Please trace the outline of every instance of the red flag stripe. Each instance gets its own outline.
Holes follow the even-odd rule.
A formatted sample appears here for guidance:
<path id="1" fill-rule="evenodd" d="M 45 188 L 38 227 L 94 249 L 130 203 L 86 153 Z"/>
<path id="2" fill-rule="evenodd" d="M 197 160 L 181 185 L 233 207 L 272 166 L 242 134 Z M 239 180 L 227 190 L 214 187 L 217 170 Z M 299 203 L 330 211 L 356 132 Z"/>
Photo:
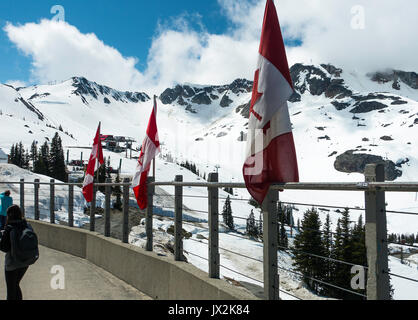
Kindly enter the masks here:
<path id="1" fill-rule="evenodd" d="M 248 158 L 244 164 L 243 170 L 244 180 L 247 188 L 252 197 L 261 204 L 263 201 L 268 191 L 270 184 L 276 182 L 283 182 L 298 181 L 299 179 L 296 153 L 294 143 L 293 135 L 291 132 L 279 136 L 273 139 L 268 146 L 268 147 L 251 157 Z M 261 159 L 261 155 L 259 153 L 262 153 L 262 171 L 257 174 L 245 174 L 246 170 L 254 167 L 255 159 Z"/>
<path id="2" fill-rule="evenodd" d="M 265 10 L 261 39 L 259 50 L 259 53 L 272 63 L 281 72 L 283 76 L 288 82 L 293 90 L 293 85 L 290 74 L 287 58 L 285 52 L 285 48 L 278 17 L 275 6 L 272 0 L 267 0 L 267 4 Z"/>

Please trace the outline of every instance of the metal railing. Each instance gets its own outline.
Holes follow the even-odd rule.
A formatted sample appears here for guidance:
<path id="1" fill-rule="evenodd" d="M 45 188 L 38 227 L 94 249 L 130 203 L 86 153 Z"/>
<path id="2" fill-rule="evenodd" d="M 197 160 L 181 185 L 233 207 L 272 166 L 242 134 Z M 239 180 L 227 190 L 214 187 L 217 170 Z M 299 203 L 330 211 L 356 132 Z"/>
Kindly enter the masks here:
<path id="1" fill-rule="evenodd" d="M 219 200 L 227 200 L 219 195 L 219 188 L 246 188 L 244 183 L 228 183 L 218 182 L 218 174 L 210 173 L 207 182 L 183 182 L 183 176 L 176 176 L 174 181 L 156 183 L 152 177 L 147 180 L 148 205 L 145 214 L 146 251 L 153 251 L 153 217 L 157 216 L 154 204 L 154 197 L 173 197 L 174 206 L 169 208 L 175 211 L 172 220 L 174 224 L 174 259 L 182 262 L 185 253 L 208 261 L 208 277 L 219 279 L 221 274 L 221 268 L 264 285 L 264 298 L 274 300 L 278 299 L 281 292 L 298 299 L 301 298 L 279 288 L 279 270 L 372 300 L 384 300 L 390 298 L 390 288 L 389 279 L 390 275 L 417 282 L 417 280 L 391 273 L 388 268 L 388 249 L 386 217 L 385 192 L 418 192 L 418 183 L 400 183 L 384 182 L 384 165 L 367 165 L 365 172 L 365 182 L 355 183 L 289 183 L 272 185 L 261 208 L 263 225 L 263 260 L 255 258 L 219 245 Z M 363 266 L 367 271 L 367 296 L 312 277 L 307 277 L 296 271 L 278 265 L 278 249 L 288 249 L 278 245 L 278 232 L 277 223 L 279 195 L 278 190 L 308 190 L 349 191 L 365 192 L 365 208 L 351 208 L 355 210 L 365 210 L 367 259 L 367 266 Z M 19 185 L 18 189 L 12 190 L 20 195 L 20 207 L 25 211 L 29 196 L 33 196 L 33 216 L 35 220 L 49 218 L 49 223 L 56 223 L 55 215 L 57 202 L 67 207 L 68 226 L 74 227 L 74 198 L 82 196 L 80 191 L 75 192 L 74 187 L 82 187 L 81 183 L 57 183 L 52 179 L 48 182 L 40 182 L 37 178 L 34 182 L 22 181 L 16 182 L 0 182 L 0 184 Z M 210 237 L 205 241 L 190 238 L 189 240 L 200 242 L 208 246 L 208 259 L 183 248 L 183 224 L 195 224 L 184 220 L 183 198 L 206 198 L 208 202 L 208 211 L 190 209 L 191 212 L 208 213 L 207 227 L 199 227 L 208 231 Z M 111 188 L 117 186 L 122 188 L 123 215 L 122 220 L 122 241 L 128 244 L 130 231 L 129 224 L 129 193 L 131 185 L 129 179 L 124 179 L 123 183 L 112 183 L 109 178 L 106 183 L 94 183 L 94 199 L 91 205 L 88 220 L 91 231 L 95 231 L 96 194 L 98 187 L 104 187 L 104 235 L 110 238 L 111 230 L 110 210 L 111 206 Z M 220 257 L 220 250 L 263 265 L 263 281 L 222 264 Z M 208 197 L 183 194 L 183 187 L 199 187 L 207 189 Z M 352 266 L 356 264 L 308 252 L 300 252 L 313 258 L 322 259 L 332 262 Z M 174 186 L 174 195 L 167 194 L 157 195 L 154 188 L 158 186 Z M 345 207 L 286 202 L 286 204 L 320 207 L 345 208 Z M 226 233 L 227 236 L 246 239 L 251 239 L 240 233 Z M 39 197 L 42 193 L 49 198 L 49 203 L 41 202 Z M 413 214 L 409 212 L 389 211 L 394 213 Z M 247 201 L 251 199 L 234 199 L 230 199 Z M 62 196 L 67 200 L 61 203 Z M 297 228 L 292 225 L 286 225 L 292 228 Z M 31 188 L 24 187 L 31 184 Z"/>

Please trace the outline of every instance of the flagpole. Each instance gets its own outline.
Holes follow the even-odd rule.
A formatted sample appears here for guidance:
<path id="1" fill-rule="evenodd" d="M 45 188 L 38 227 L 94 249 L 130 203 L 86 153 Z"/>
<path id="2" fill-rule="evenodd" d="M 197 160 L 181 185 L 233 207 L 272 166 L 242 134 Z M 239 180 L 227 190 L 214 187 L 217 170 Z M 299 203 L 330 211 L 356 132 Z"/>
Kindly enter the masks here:
<path id="1" fill-rule="evenodd" d="M 156 167 L 156 160 L 154 155 L 153 162 L 153 176 L 155 180 L 155 174 L 156 170 L 155 165 Z M 154 96 L 154 103 L 153 108 L 155 108 L 156 104 L 156 100 L 157 96 L 155 94 Z M 156 118 L 156 113 L 155 116 Z"/>

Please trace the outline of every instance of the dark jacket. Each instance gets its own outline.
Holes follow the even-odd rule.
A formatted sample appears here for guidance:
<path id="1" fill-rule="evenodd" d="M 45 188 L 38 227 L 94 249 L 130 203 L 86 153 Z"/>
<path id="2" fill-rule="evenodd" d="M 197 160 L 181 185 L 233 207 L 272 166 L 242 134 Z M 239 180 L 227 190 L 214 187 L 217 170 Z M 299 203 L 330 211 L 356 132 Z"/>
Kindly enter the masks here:
<path id="1" fill-rule="evenodd" d="M 13 221 L 8 224 L 5 229 L 2 233 L 0 241 L 0 250 L 6 253 L 5 260 L 5 267 L 6 271 L 11 271 L 22 268 L 28 266 L 22 264 L 13 257 L 11 253 L 12 245 L 12 241 L 16 241 L 16 236 L 12 236 L 17 232 L 21 233 L 26 227 L 30 226 L 26 220 L 20 220 L 18 221 Z"/>

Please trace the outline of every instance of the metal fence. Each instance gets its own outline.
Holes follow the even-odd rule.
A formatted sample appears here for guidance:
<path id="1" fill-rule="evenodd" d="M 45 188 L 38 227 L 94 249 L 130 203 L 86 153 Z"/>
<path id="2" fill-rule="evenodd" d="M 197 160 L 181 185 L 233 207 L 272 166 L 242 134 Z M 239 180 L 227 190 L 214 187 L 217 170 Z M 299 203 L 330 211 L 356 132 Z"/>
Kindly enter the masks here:
<path id="1" fill-rule="evenodd" d="M 148 179 L 147 187 L 148 205 L 145 214 L 146 251 L 153 251 L 153 218 L 158 215 L 158 207 L 154 205 L 154 197 L 173 197 L 173 207 L 164 207 L 174 212 L 172 219 L 174 223 L 174 259 L 182 262 L 185 253 L 208 262 L 208 277 L 217 279 L 221 278 L 221 270 L 226 270 L 256 282 L 264 287 L 264 299 L 277 300 L 281 292 L 298 299 L 302 299 L 280 287 L 279 270 L 340 290 L 371 300 L 386 300 L 390 298 L 390 286 L 389 275 L 418 283 L 418 280 L 389 272 L 388 263 L 388 250 L 386 212 L 402 214 L 418 214 L 409 212 L 395 211 L 386 211 L 385 192 L 418 192 L 418 183 L 402 183 L 384 182 L 384 165 L 367 165 L 365 171 L 365 182 L 357 183 L 289 183 L 272 185 L 262 206 L 263 234 L 263 260 L 219 246 L 219 231 L 220 223 L 219 200 L 227 199 L 219 196 L 219 188 L 245 188 L 244 183 L 227 183 L 219 182 L 217 173 L 210 173 L 207 182 L 183 182 L 183 176 L 176 176 L 174 181 L 166 182 L 155 182 L 153 177 Z M 353 210 L 364 210 L 365 214 L 367 261 L 367 266 L 360 266 L 367 270 L 367 282 L 366 295 L 312 277 L 308 277 L 292 269 L 278 265 L 278 249 L 287 249 L 278 245 L 277 217 L 278 213 L 279 190 L 307 190 L 352 191 L 363 192 L 365 196 L 364 208 L 349 208 Z M 74 198 L 82 197 L 81 191 L 74 192 L 74 186 L 82 187 L 77 183 L 56 183 L 52 178 L 50 182 L 29 181 L 11 182 L 0 182 L 9 186 L 15 186 L 12 191 L 19 194 L 20 206 L 24 212 L 29 210 L 35 220 L 47 220 L 51 223 L 56 223 L 55 214 L 66 215 L 68 226 L 74 227 L 74 209 L 84 212 L 84 207 L 74 208 Z M 189 239 L 207 245 L 208 254 L 207 258 L 183 249 L 183 224 L 190 224 L 195 226 L 195 222 L 186 222 L 183 210 L 183 199 L 189 197 L 201 198 L 208 201 L 208 211 L 190 210 L 207 214 L 207 228 L 201 225 L 199 228 L 207 229 L 209 235 L 207 240 Z M 111 230 L 110 210 L 111 206 L 111 188 L 117 186 L 122 188 L 123 217 L 122 221 L 122 242 L 128 243 L 130 230 L 129 217 L 130 179 L 124 179 L 123 183 L 113 183 L 109 180 L 103 184 L 95 183 L 94 198 L 90 206 L 90 215 L 86 217 L 91 231 L 95 231 L 96 192 L 98 187 L 105 187 L 105 194 L 97 193 L 101 199 L 101 204 L 104 208 L 104 235 L 110 238 Z M 263 281 L 222 264 L 220 251 L 235 255 L 253 262 L 263 264 Z M 300 252 L 312 258 L 322 259 L 335 263 L 356 266 L 352 263 L 308 252 Z M 188 195 L 183 193 L 184 187 L 207 188 L 207 196 Z M 154 189 L 158 186 L 174 186 L 174 194 L 157 195 Z M 347 208 L 315 204 L 283 202 L 285 204 L 326 208 Z M 227 233 L 232 238 L 250 239 L 246 235 L 237 233 Z M 247 201 L 251 199 L 230 199 L 234 201 Z M 286 225 L 292 230 L 297 228 L 293 225 Z M 233 216 L 238 219 L 246 219 L 242 217 Z M 44 196 L 40 202 L 40 194 Z"/>

